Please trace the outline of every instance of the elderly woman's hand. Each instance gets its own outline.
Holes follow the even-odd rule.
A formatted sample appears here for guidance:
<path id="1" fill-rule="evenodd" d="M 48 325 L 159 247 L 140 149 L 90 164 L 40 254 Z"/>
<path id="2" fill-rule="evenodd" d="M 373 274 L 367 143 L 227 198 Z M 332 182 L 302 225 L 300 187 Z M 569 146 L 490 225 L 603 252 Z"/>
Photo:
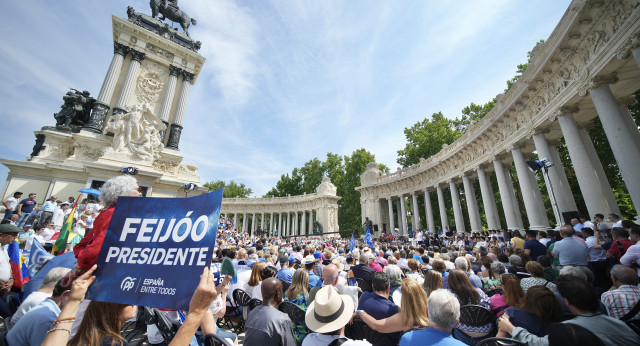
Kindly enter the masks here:
<path id="1" fill-rule="evenodd" d="M 190 314 L 194 313 L 197 314 L 204 313 L 208 308 L 217 295 L 217 293 L 214 284 L 214 276 L 205 265 L 200 282 L 195 291 L 190 302 L 189 309 Z"/>
<path id="2" fill-rule="evenodd" d="M 508 334 L 511 335 L 514 328 L 513 324 L 510 322 L 509 317 L 505 312 L 498 320 L 498 327 L 500 331 Z"/>
<path id="3" fill-rule="evenodd" d="M 90 269 L 73 281 L 72 285 L 71 292 L 70 300 L 79 302 L 85 300 L 86 293 L 91 284 L 95 281 L 96 277 L 91 274 L 97 269 L 97 265 L 93 265 L 91 269 Z"/>

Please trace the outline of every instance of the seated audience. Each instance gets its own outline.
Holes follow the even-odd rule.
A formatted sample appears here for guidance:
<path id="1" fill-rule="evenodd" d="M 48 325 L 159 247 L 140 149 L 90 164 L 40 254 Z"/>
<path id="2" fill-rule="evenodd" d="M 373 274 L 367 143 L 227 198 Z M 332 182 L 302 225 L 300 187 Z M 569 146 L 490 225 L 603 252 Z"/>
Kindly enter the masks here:
<path id="1" fill-rule="evenodd" d="M 538 336 L 544 336 L 548 334 L 547 328 L 553 323 L 562 321 L 562 311 L 560 303 L 552 291 L 543 286 L 533 286 L 528 290 L 520 307 L 510 307 L 505 310 L 505 315 L 507 315 L 513 325 L 524 328 L 529 332 Z M 497 337 L 509 337 L 509 335 L 499 332 Z"/>
<path id="2" fill-rule="evenodd" d="M 306 311 L 310 302 L 309 300 L 308 285 L 309 275 L 307 271 L 303 269 L 297 269 L 293 276 L 291 285 L 286 292 L 284 300 L 295 304 Z M 309 332 L 309 331 L 304 322 L 300 322 L 298 323 L 294 323 L 293 328 L 293 335 L 297 343 L 301 343 Z"/>
<path id="3" fill-rule="evenodd" d="M 452 270 L 449 275 L 449 290 L 455 294 L 459 301 L 461 306 L 468 305 L 479 305 L 489 310 L 492 308 L 490 298 L 480 289 L 472 285 L 467 274 L 460 270 Z M 454 330 L 453 334 L 456 339 L 460 340 L 469 345 L 474 345 L 479 341 L 487 337 L 493 328 L 492 324 L 488 324 L 481 327 L 474 327 L 468 326 L 460 322 Z"/>
<path id="4" fill-rule="evenodd" d="M 245 334 L 244 343 L 248 345 L 276 346 L 279 345 L 297 345 L 292 332 L 292 322 L 288 315 L 278 310 L 277 306 L 282 300 L 283 295 L 281 282 L 275 278 L 269 278 L 262 283 L 261 287 L 261 291 L 263 298 L 263 303 L 251 311 L 245 324 Z"/>
<path id="5" fill-rule="evenodd" d="M 605 306 L 609 316 L 619 319 L 628 314 L 640 301 L 640 289 L 638 286 L 639 281 L 635 270 L 629 267 L 621 265 L 615 265 L 611 270 L 611 278 L 613 282 L 614 289 L 604 293 L 601 297 L 601 301 Z M 636 313 L 631 319 L 636 319 L 640 318 L 640 313 Z"/>
<path id="6" fill-rule="evenodd" d="M 523 278 L 520 282 L 524 292 L 526 293 L 529 288 L 533 286 L 539 285 L 544 286 L 555 292 L 557 291 L 556 285 L 549 281 L 544 278 L 544 268 L 539 263 L 534 261 L 531 261 L 526 264 L 526 269 L 531 275 L 531 277 Z"/>
<path id="7" fill-rule="evenodd" d="M 434 291 L 438 289 L 442 288 L 443 282 L 443 278 L 440 272 L 433 270 L 427 271 L 423 285 L 423 288 L 427 296 L 427 297 Z"/>
<path id="8" fill-rule="evenodd" d="M 427 313 L 429 320 L 428 328 L 419 330 L 409 331 L 403 335 L 400 342 L 400 346 L 431 345 L 461 346 L 465 344 L 452 337 L 450 333 L 458 323 L 460 315 L 460 305 L 456 297 L 451 292 L 441 289 L 437 289 L 429 296 L 427 306 Z"/>
<path id="9" fill-rule="evenodd" d="M 388 276 L 383 272 L 381 273 L 376 273 L 373 278 L 373 292 L 363 292 L 358 305 L 358 310 L 362 310 L 375 319 L 379 320 L 387 318 L 397 314 L 399 310 L 398 306 L 389 300 L 390 284 Z M 395 343 L 399 341 L 401 334 L 399 333 L 393 333 L 388 335 L 391 341 Z"/>

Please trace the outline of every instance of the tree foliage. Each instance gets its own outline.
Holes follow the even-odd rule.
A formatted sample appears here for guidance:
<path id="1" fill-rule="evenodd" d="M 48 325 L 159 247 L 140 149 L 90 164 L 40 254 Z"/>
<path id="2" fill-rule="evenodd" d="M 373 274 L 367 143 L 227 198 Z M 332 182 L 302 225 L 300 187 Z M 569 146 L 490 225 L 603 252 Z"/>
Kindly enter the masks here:
<path id="1" fill-rule="evenodd" d="M 217 180 L 219 181 L 208 182 L 202 185 L 210 191 L 214 191 L 224 187 L 223 194 L 223 198 L 233 198 L 237 197 L 242 198 L 247 198 L 252 192 L 251 188 L 246 187 L 244 183 L 238 184 L 232 180 L 228 184 L 221 180 Z"/>
<path id="2" fill-rule="evenodd" d="M 366 165 L 371 162 L 375 162 L 375 156 L 364 149 L 358 149 L 349 156 L 342 156 L 331 153 L 327 153 L 325 162 L 315 158 L 307 162 L 300 168 L 294 168 L 291 174 L 283 174 L 277 184 L 263 197 L 280 197 L 315 193 L 317 187 L 321 182 L 324 175 L 328 176 L 337 189 L 337 195 L 342 197 L 338 204 L 338 221 L 340 229 L 359 228 L 361 211 L 360 204 L 360 193 L 354 189 L 360 185 L 360 176 L 366 169 Z M 389 168 L 379 163 L 379 169 L 385 173 L 389 172 Z"/>

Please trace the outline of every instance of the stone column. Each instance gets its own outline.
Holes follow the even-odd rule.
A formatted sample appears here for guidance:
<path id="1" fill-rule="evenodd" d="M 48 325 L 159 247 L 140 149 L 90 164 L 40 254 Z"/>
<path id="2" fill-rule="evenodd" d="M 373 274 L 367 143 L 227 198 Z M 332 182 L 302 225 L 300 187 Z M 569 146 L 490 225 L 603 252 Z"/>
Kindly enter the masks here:
<path id="1" fill-rule="evenodd" d="M 395 225 L 393 211 L 393 205 L 392 198 L 389 197 L 388 199 L 387 197 L 389 215 L 389 219 L 388 217 L 389 223 L 388 225 L 389 229 L 389 234 L 393 234 L 393 232 L 395 229 Z"/>
<path id="2" fill-rule="evenodd" d="M 501 230 L 500 220 L 498 212 L 494 194 L 490 180 L 483 168 L 478 168 L 477 170 L 480 188 L 481 190 L 482 200 L 487 220 L 487 225 L 490 230 Z"/>
<path id="3" fill-rule="evenodd" d="M 589 91 L 602 124 L 605 133 L 630 196 L 636 210 L 636 220 L 640 217 L 638 216 L 640 208 L 640 181 L 639 177 L 640 171 L 640 134 L 638 128 L 632 120 L 631 115 L 626 106 L 619 106 L 618 103 L 610 89 L 609 85 L 603 85 Z"/>
<path id="4" fill-rule="evenodd" d="M 435 224 L 432 207 L 430 196 L 430 192 L 425 188 L 424 190 L 425 212 L 426 217 L 427 221 L 427 226 L 429 231 L 435 234 L 436 231 Z"/>
<path id="5" fill-rule="evenodd" d="M 251 232 L 250 234 L 252 237 L 255 236 L 256 224 L 256 214 L 254 213 L 252 214 L 251 225 Z"/>
<path id="6" fill-rule="evenodd" d="M 299 230 L 299 213 L 300 212 L 296 211 L 294 217 L 295 222 L 294 231 L 294 235 L 300 235 Z"/>
<path id="7" fill-rule="evenodd" d="M 563 109 L 564 114 L 560 115 L 558 119 L 569 153 L 574 170 L 590 216 L 594 216 L 597 212 L 606 215 L 613 212 L 619 212 L 619 209 L 613 197 L 610 185 L 605 175 L 601 164 L 598 158 L 588 133 L 583 129 L 579 129 L 572 114 L 576 109 Z"/>
<path id="8" fill-rule="evenodd" d="M 514 202 L 515 194 L 509 183 L 510 177 L 508 172 L 504 165 L 501 161 L 497 159 L 493 161 L 499 188 L 500 194 L 508 229 L 514 230 L 520 228 L 518 224 Z"/>
<path id="9" fill-rule="evenodd" d="M 286 230 L 287 228 L 286 235 L 288 236 L 292 235 L 291 228 L 291 216 L 290 212 L 287 212 L 286 225 Z"/>
<path id="10" fill-rule="evenodd" d="M 632 54 L 638 66 L 640 67 L 640 45 L 632 50 Z"/>
<path id="11" fill-rule="evenodd" d="M 506 179 L 508 187 L 508 191 L 511 193 L 512 197 L 511 199 L 513 204 L 513 208 L 515 212 L 515 218 L 519 229 L 524 230 L 524 225 L 523 223 L 518 199 L 515 193 L 515 189 L 513 183 L 513 179 L 511 175 L 510 167 L 505 168 Z"/>
<path id="12" fill-rule="evenodd" d="M 278 228 L 278 236 L 281 237 L 283 236 L 283 217 L 282 213 L 279 213 L 278 220 L 279 218 L 278 223 L 279 227 Z"/>
<path id="13" fill-rule="evenodd" d="M 420 224 L 420 219 L 418 203 L 417 199 L 416 192 L 411 193 L 412 199 L 412 208 L 413 224 L 414 222 L 413 229 L 415 233 L 418 229 L 422 229 L 422 228 Z"/>
<path id="14" fill-rule="evenodd" d="M 453 209 L 454 213 L 454 219 L 456 226 L 456 233 L 463 233 L 466 231 L 463 216 L 460 199 L 459 192 L 456 183 L 452 180 L 450 180 L 449 183 Z"/>
<path id="15" fill-rule="evenodd" d="M 262 231 L 266 231 L 265 222 L 265 215 L 263 212 L 261 215 L 260 228 Z"/>
<path id="16" fill-rule="evenodd" d="M 305 236 L 307 235 L 306 226 L 306 218 L 305 220 L 306 215 L 306 211 L 304 209 L 301 214 L 301 220 L 300 224 L 301 230 L 300 234 L 303 236 Z"/>
<path id="17" fill-rule="evenodd" d="M 116 104 L 113 111 L 114 114 L 119 113 L 125 113 L 124 107 L 128 104 L 129 99 L 135 88 L 135 84 L 138 74 L 140 68 L 141 62 L 145 57 L 145 53 L 137 51 L 133 49 L 131 51 L 132 56 L 129 67 Z"/>
<path id="18" fill-rule="evenodd" d="M 129 47 L 114 41 L 114 55 L 97 98 L 92 109 L 89 121 L 83 128 L 85 130 L 96 133 L 102 133 L 104 123 L 110 107 L 109 106 L 118 79 L 120 75 L 124 58 L 130 50 Z"/>
<path id="19" fill-rule="evenodd" d="M 274 212 L 270 213 L 269 230 L 269 236 L 273 236 L 274 232 Z"/>
<path id="20" fill-rule="evenodd" d="M 247 232 L 247 225 L 248 221 L 247 217 L 247 213 L 245 213 L 243 214 L 242 225 L 242 232 Z"/>
<path id="21" fill-rule="evenodd" d="M 233 226 L 234 231 L 235 229 L 239 229 L 238 224 L 238 214 L 236 213 L 234 213 Z"/>
<path id="22" fill-rule="evenodd" d="M 167 128 L 169 128 L 169 117 L 175 92 L 175 88 L 177 81 L 178 75 L 182 73 L 182 69 L 172 65 L 169 66 L 170 71 L 169 78 L 165 88 L 165 92 L 161 108 L 159 115 L 160 120 L 164 123 Z M 166 130 L 160 131 L 160 136 L 164 142 Z"/>
<path id="23" fill-rule="evenodd" d="M 309 232 L 307 233 L 312 234 L 313 234 L 313 209 L 312 209 L 310 210 L 309 211 L 309 216 L 308 220 Z"/>
<path id="24" fill-rule="evenodd" d="M 547 172 L 543 173 L 545 180 L 549 197 L 552 204 L 555 217 L 557 227 L 563 225 L 562 212 L 577 211 L 577 207 L 569 186 L 563 166 L 555 147 L 550 146 L 543 132 L 538 132 L 533 137 L 539 159 L 547 158 L 552 162 L 553 166 L 547 168 Z"/>
<path id="25" fill-rule="evenodd" d="M 445 204 L 443 191 L 442 187 L 438 185 L 436 189 L 438 198 L 440 216 L 441 220 L 441 224 L 442 230 L 449 229 L 449 227 Z"/>
<path id="26" fill-rule="evenodd" d="M 399 197 L 398 199 L 396 210 L 397 214 L 397 220 L 399 232 L 400 235 L 402 235 L 402 228 L 403 230 L 402 222 L 402 218 L 401 205 L 400 207 L 401 201 Z"/>
<path id="27" fill-rule="evenodd" d="M 469 175 L 463 175 L 463 185 L 465 193 L 470 221 L 472 232 L 482 232 L 482 225 L 481 221 L 474 188 L 473 184 L 468 176 Z"/>
<path id="28" fill-rule="evenodd" d="M 549 222 L 536 178 L 533 173 L 529 169 L 525 158 L 521 148 L 517 147 L 511 150 L 519 181 L 524 201 L 526 211 L 529 222 L 529 229 L 540 231 L 545 230 L 549 228 Z"/>
<path id="29" fill-rule="evenodd" d="M 170 131 L 169 138 L 167 142 L 167 148 L 175 149 L 176 151 L 179 147 L 179 144 L 182 127 L 187 100 L 189 92 L 190 86 L 194 78 L 194 74 L 185 71 L 181 71 L 183 76 L 181 89 L 174 119 Z"/>
<path id="30" fill-rule="evenodd" d="M 402 235 L 407 236 L 408 234 L 407 214 L 406 213 L 406 203 L 404 195 L 400 196 L 401 215 L 402 225 Z"/>

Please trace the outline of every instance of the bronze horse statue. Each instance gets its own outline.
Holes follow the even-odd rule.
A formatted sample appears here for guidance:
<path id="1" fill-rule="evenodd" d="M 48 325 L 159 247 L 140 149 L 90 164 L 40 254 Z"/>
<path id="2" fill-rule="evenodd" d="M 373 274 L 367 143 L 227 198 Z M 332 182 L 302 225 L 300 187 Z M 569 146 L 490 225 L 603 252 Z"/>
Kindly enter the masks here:
<path id="1" fill-rule="evenodd" d="M 150 5 L 152 12 L 152 17 L 157 19 L 158 13 L 162 14 L 165 18 L 159 18 L 162 20 L 166 18 L 174 22 L 179 23 L 183 30 L 185 34 L 189 37 L 188 29 L 191 24 L 196 25 L 197 23 L 195 19 L 190 17 L 183 11 L 169 4 L 165 5 L 167 2 L 164 0 L 150 0 Z"/>

